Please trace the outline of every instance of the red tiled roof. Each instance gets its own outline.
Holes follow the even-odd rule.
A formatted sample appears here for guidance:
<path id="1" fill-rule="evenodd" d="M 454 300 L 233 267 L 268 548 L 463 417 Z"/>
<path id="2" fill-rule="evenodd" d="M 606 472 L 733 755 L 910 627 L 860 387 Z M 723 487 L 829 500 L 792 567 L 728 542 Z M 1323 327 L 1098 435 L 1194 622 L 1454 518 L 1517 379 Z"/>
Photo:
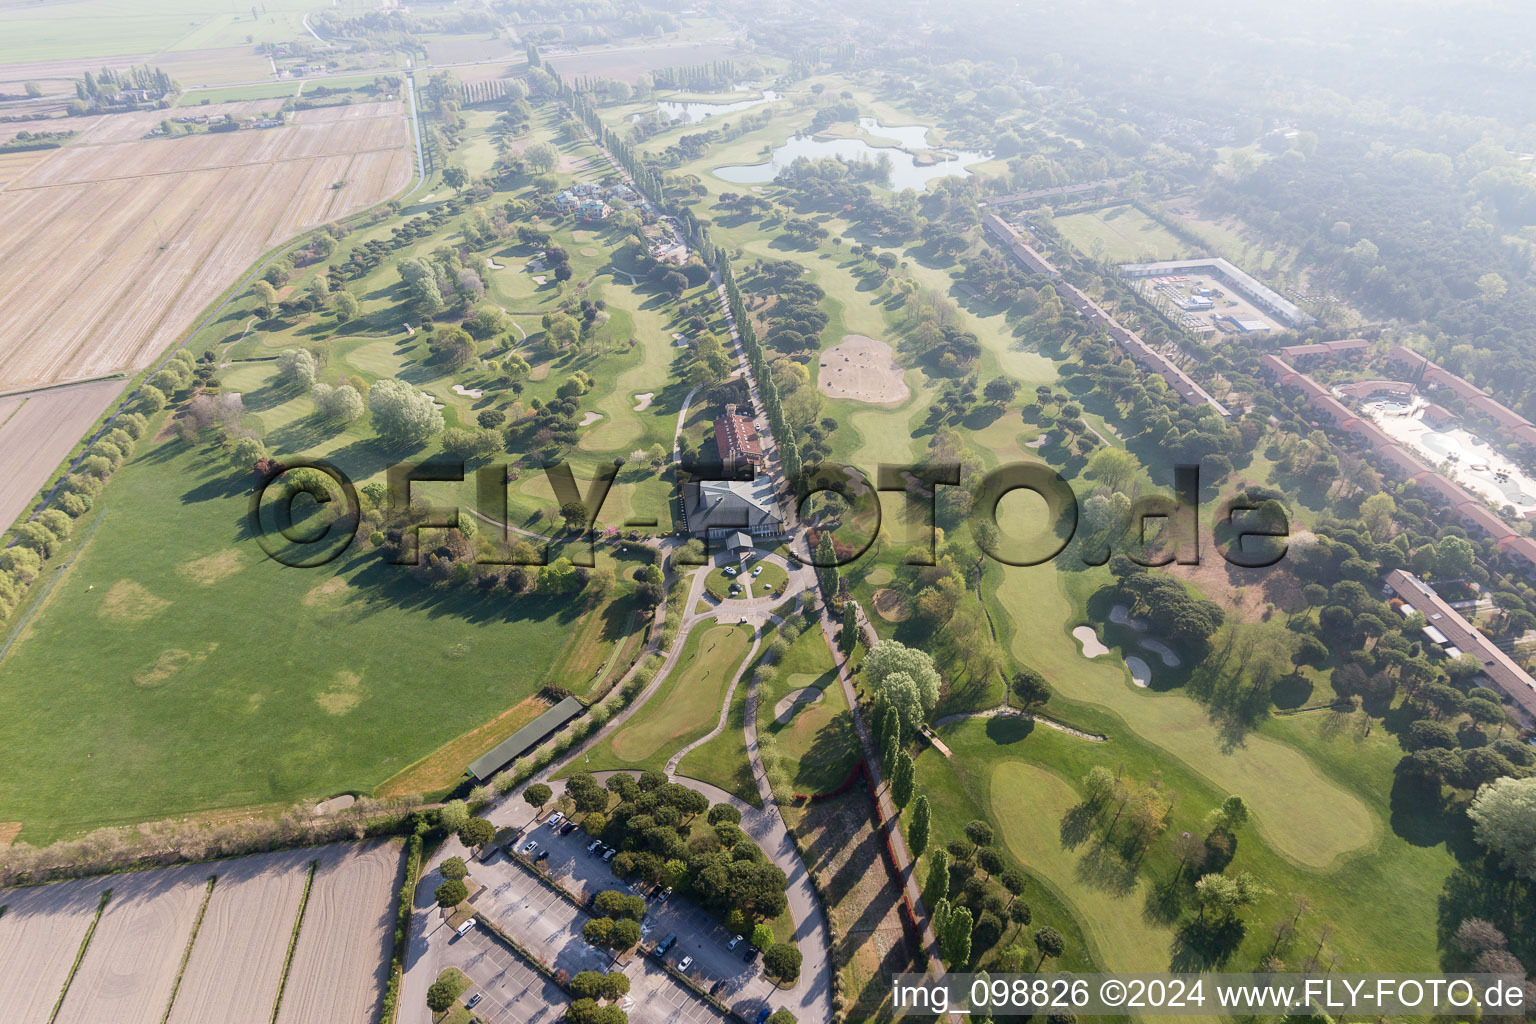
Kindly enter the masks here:
<path id="1" fill-rule="evenodd" d="M 732 455 L 745 458 L 750 461 L 759 461 L 762 456 L 761 443 L 752 420 L 746 416 L 727 414 L 717 418 L 714 424 L 716 445 L 722 459 L 729 459 Z"/>

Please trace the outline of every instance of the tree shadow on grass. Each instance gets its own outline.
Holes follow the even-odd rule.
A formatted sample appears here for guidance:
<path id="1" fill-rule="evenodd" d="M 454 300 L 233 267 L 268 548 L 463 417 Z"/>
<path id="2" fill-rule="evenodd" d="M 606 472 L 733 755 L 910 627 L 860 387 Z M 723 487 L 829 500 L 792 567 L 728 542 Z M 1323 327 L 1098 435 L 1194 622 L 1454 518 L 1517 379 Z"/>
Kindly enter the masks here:
<path id="1" fill-rule="evenodd" d="M 1135 864 L 1126 860 L 1119 845 L 1101 839 L 1094 842 L 1079 860 L 1074 871 L 1077 880 L 1115 896 L 1127 896 L 1136 889 L 1137 873 Z"/>
<path id="2" fill-rule="evenodd" d="M 1149 886 L 1143 908 L 1143 920 L 1150 924 L 1165 926 L 1170 926 L 1183 916 L 1188 896 L 1185 876 L 1181 874 L 1178 878 L 1155 883 Z"/>
<path id="3" fill-rule="evenodd" d="M 1087 803 L 1080 803 L 1073 807 L 1064 815 L 1060 824 L 1059 835 L 1063 848 L 1070 850 L 1076 849 L 1092 835 L 1094 826 L 1098 816 L 1098 809 Z"/>
<path id="4" fill-rule="evenodd" d="M 1170 966 L 1176 972 L 1197 972 L 1224 965 L 1238 950 L 1246 933 L 1246 927 L 1242 921 L 1237 919 L 1222 921 L 1194 919 L 1188 922 L 1176 932 Z"/>
<path id="5" fill-rule="evenodd" d="M 1023 740 L 1032 734 L 1036 727 L 1034 719 L 1018 715 L 998 715 L 986 719 L 985 732 L 988 738 L 998 744 L 1009 744 Z"/>
<path id="6" fill-rule="evenodd" d="M 270 450 L 276 452 L 302 452 L 335 437 L 345 429 L 344 425 L 314 412 L 307 416 L 291 422 L 269 433 L 265 439 Z"/>

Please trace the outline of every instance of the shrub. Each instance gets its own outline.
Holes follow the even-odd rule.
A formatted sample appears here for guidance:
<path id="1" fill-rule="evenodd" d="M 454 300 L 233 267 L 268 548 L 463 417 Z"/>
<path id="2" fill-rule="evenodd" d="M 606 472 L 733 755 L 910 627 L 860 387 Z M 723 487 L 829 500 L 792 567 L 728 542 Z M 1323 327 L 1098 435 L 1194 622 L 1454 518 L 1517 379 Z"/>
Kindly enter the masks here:
<path id="1" fill-rule="evenodd" d="M 468 898 L 468 887 L 462 879 L 449 879 L 438 886 L 434 892 L 434 897 L 439 906 L 446 908 L 453 908 Z"/>
<path id="2" fill-rule="evenodd" d="M 764 973 L 771 978 L 791 984 L 797 980 L 800 972 L 803 958 L 799 949 L 791 943 L 775 943 L 765 950 L 763 956 Z"/>
<path id="3" fill-rule="evenodd" d="M 429 988 L 426 999 L 429 1009 L 437 1013 L 441 1013 L 452 1007 L 456 1000 L 453 984 L 446 980 L 440 980 L 432 984 Z"/>
<path id="4" fill-rule="evenodd" d="M 36 578 L 41 569 L 42 557 L 32 549 L 16 546 L 0 551 L 0 570 L 4 570 L 21 583 L 29 584 Z"/>
<path id="5" fill-rule="evenodd" d="M 51 556 L 59 540 L 53 532 L 41 523 L 33 521 L 21 524 L 15 532 L 19 545 L 33 550 L 43 557 Z"/>
<path id="6" fill-rule="evenodd" d="M 151 414 L 164 409 L 167 403 L 167 398 L 164 392 L 150 384 L 146 384 L 140 390 L 137 401 L 137 407 L 146 411 Z"/>

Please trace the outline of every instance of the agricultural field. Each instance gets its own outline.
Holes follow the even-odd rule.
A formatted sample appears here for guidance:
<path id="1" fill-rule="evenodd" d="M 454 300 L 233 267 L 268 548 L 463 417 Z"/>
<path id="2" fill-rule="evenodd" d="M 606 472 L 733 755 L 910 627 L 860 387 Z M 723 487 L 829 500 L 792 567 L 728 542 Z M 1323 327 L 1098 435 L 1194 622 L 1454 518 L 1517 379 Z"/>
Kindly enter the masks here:
<path id="1" fill-rule="evenodd" d="M 0 525 L 13 522 L 32 505 L 57 468 L 121 392 L 125 381 L 113 379 L 0 397 Z"/>
<path id="2" fill-rule="evenodd" d="M 317 1020 L 365 1021 L 378 1005 L 386 985 L 394 926 L 393 900 L 404 867 L 400 845 L 390 842 L 360 847 L 346 846 L 326 848 L 319 857 L 275 1024 L 305 1024 Z"/>
<path id="3" fill-rule="evenodd" d="M 158 1024 L 164 1017 L 184 952 L 193 938 L 193 929 L 213 871 L 206 865 L 188 865 L 164 870 L 132 873 L 113 879 L 112 893 L 58 1012 L 63 1020 L 108 1020 L 125 1024 Z"/>
<path id="4" fill-rule="evenodd" d="M 192 1024 L 215 1020 L 228 1024 L 268 1024 L 277 994 L 285 959 L 315 851 L 307 849 L 252 856 L 216 865 L 217 877 L 168 1020 L 168 1024 Z"/>
<path id="5" fill-rule="evenodd" d="M 609 78 L 633 83 L 640 76 L 661 68 L 726 60 L 741 56 L 734 48 L 713 43 L 701 43 L 679 40 L 651 45 L 588 49 L 577 53 L 548 54 L 546 61 L 563 76 L 587 76 Z"/>
<path id="6" fill-rule="evenodd" d="M 0 299 L 11 313 L 12 328 L 0 353 L 0 388 L 35 386 L 141 369 L 179 337 L 201 311 L 265 250 L 299 231 L 371 205 L 401 190 L 409 180 L 412 161 L 401 103 L 307 111 L 298 123 L 280 128 L 157 139 L 115 140 L 146 121 L 138 115 L 102 119 L 86 137 L 58 150 L 9 181 L 0 193 L 0 214 L 11 226 L 3 245 Z M 75 253 L 66 265 L 42 256 L 62 251 Z"/>
<path id="7" fill-rule="evenodd" d="M 43 8 L 19 3 L 0 6 L 0 34 L 6 38 L 9 51 L 35 61 L 74 61 L 100 68 L 103 58 L 118 58 L 134 63 L 163 58 L 167 51 L 196 51 L 233 47 L 247 47 L 255 43 L 285 41 L 303 36 L 302 14 L 314 7 L 306 0 L 271 0 L 257 16 L 251 7 L 236 4 L 226 12 L 210 14 L 206 0 L 152 0 L 129 7 L 107 0 L 69 0 Z M 357 0 L 350 0 L 341 6 L 358 8 Z"/>
<path id="8" fill-rule="evenodd" d="M 57 1006 L 57 1019 L 110 1021 L 114 1024 L 177 1024 L 184 1021 L 218 1021 L 222 1024 L 262 1024 L 272 1020 L 281 990 L 284 1020 L 368 1020 L 380 1000 L 394 924 L 392 901 L 400 880 L 401 846 L 395 841 L 287 851 L 0 891 L 0 993 L 9 1023 L 46 1024 Z M 298 939 L 285 981 L 284 968 L 296 931 Z"/>
<path id="9" fill-rule="evenodd" d="M 113 886 L 114 878 L 90 878 L 22 889 L 0 890 L 0 985 L 0 1005 L 5 1006 L 7 1018 L 22 1024 L 45 1024 L 59 1000 L 77 956 L 100 907 L 102 895 Z"/>

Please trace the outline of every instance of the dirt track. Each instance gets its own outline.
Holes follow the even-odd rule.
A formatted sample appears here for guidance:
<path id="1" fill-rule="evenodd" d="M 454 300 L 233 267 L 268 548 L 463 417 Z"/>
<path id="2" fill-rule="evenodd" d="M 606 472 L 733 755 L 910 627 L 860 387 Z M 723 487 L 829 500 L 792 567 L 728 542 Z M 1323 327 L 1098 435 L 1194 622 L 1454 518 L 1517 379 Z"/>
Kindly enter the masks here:
<path id="1" fill-rule="evenodd" d="M 389 957 L 393 934 L 392 902 L 403 868 L 403 849 L 398 843 L 384 842 L 369 845 L 349 844 L 322 849 L 276 1024 L 310 1024 L 321 1021 L 339 1024 L 365 1024 L 371 1020 L 387 983 Z"/>
<path id="2" fill-rule="evenodd" d="M 122 874 L 111 879 L 113 893 L 60 1009 L 59 1022 L 110 1022 L 114 1024 L 160 1024 L 213 869 L 208 865 L 187 865 L 178 868 Z"/>
<path id="3" fill-rule="evenodd" d="M 44 1024 L 56 1003 L 82 941 L 99 904 L 101 893 L 111 886 L 112 878 L 97 878 L 22 889 L 0 891 L 0 906 L 7 907 L 0 917 L 0 1007 L 4 1007 L 4 1018 L 16 1024 Z"/>
<path id="4" fill-rule="evenodd" d="M 219 865 L 218 878 L 169 1019 L 169 1024 L 268 1024 L 289 942 L 314 850 L 306 849 L 249 857 Z"/>

